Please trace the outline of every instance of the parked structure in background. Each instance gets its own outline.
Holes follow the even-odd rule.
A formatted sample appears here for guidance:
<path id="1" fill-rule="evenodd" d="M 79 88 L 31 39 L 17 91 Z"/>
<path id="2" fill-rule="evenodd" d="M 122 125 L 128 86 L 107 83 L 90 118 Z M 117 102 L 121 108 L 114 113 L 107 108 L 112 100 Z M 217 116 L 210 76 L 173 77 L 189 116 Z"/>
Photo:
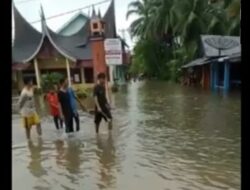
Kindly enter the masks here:
<path id="1" fill-rule="evenodd" d="M 210 88 L 214 90 L 217 89 L 222 89 L 226 91 L 233 87 L 240 87 L 241 83 L 240 71 L 241 61 L 241 48 L 240 37 L 230 36 L 201 35 L 201 40 L 203 48 L 203 57 L 195 60 L 187 64 L 182 67 L 187 74 L 189 70 L 188 77 L 193 79 L 191 83 L 198 83 L 202 85 L 202 87 L 207 89 Z M 191 67 L 191 72 L 189 71 Z"/>
<path id="2" fill-rule="evenodd" d="M 75 16 L 59 30 L 59 34 L 54 32 L 47 26 L 43 10 L 41 10 L 41 33 L 36 30 L 24 19 L 15 6 L 14 7 L 15 38 L 12 49 L 12 83 L 16 88 L 21 89 L 23 85 L 22 82 L 24 77 L 31 77 L 38 88 L 41 88 L 41 75 L 46 73 L 57 72 L 66 76 L 75 83 L 93 83 L 98 72 L 106 72 L 109 79 L 108 71 L 109 69 L 105 62 L 104 40 L 107 38 L 120 38 L 116 33 L 115 17 L 114 0 L 112 0 L 104 16 L 101 16 L 100 11 L 97 15 L 93 6 L 92 17 L 79 13 Z M 125 44 L 123 40 L 123 64 L 127 65 L 126 61 L 130 59 L 126 59 Z"/>

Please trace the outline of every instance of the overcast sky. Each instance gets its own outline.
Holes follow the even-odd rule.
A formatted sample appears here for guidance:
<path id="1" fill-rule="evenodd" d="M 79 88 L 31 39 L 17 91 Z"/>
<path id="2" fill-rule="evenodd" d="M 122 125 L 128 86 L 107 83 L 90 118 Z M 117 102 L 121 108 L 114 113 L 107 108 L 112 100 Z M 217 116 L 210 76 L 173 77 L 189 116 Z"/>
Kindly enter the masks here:
<path id="1" fill-rule="evenodd" d="M 105 0 L 14 0 L 15 5 L 19 11 L 29 23 L 40 19 L 40 5 L 42 4 L 46 18 L 66 12 L 84 7 L 93 4 L 104 1 Z M 134 16 L 127 20 L 126 19 L 126 14 L 128 5 L 132 0 L 115 0 L 116 27 L 118 34 L 122 35 L 120 29 L 128 29 L 130 24 L 136 17 Z M 51 19 L 47 21 L 48 26 L 54 31 L 56 31 L 66 22 L 72 17 L 80 11 L 77 11 L 72 13 Z M 96 10 L 100 9 L 102 15 L 105 13 L 111 1 L 106 2 L 100 5 L 96 5 L 95 8 Z M 128 32 L 125 32 L 125 38 L 127 42 L 131 47 L 134 45 L 130 38 Z M 81 11 L 87 15 L 92 12 L 92 8 L 86 8 Z M 38 23 L 32 24 L 37 30 L 41 31 L 41 26 L 39 22 Z"/>

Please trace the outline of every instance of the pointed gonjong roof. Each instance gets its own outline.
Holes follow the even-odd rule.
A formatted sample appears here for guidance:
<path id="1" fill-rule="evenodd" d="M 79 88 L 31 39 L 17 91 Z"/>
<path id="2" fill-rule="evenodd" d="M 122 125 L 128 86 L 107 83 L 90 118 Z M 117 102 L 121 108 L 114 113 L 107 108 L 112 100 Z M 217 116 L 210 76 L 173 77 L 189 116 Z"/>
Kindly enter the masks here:
<path id="1" fill-rule="evenodd" d="M 69 36 L 63 36 L 54 32 L 47 26 L 44 15 L 42 10 L 41 16 L 42 22 L 42 31 L 48 38 L 51 43 L 57 51 L 67 58 L 73 61 L 79 60 L 90 59 L 91 59 L 91 48 L 89 42 L 88 44 L 89 30 L 89 19 L 87 22 L 78 32 L 73 35 Z M 79 44 L 83 44 L 86 46 L 83 46 L 79 47 Z"/>
<path id="2" fill-rule="evenodd" d="M 76 33 L 70 36 L 63 36 L 54 32 L 47 26 L 43 10 L 41 7 L 41 24 L 42 32 L 39 32 L 32 27 L 22 16 L 14 5 L 15 32 L 14 44 L 12 48 L 12 55 L 13 63 L 26 63 L 34 59 L 41 49 L 45 36 L 56 50 L 65 57 L 72 61 L 81 60 L 87 60 L 92 59 L 92 55 L 91 48 L 89 41 L 90 33 L 90 19 L 88 18 L 84 26 Z M 106 32 L 105 36 L 111 38 L 116 37 L 115 27 L 114 8 L 114 4 L 113 0 L 112 1 L 103 19 L 106 24 L 105 31 Z"/>
<path id="3" fill-rule="evenodd" d="M 115 9 L 114 0 L 111 0 L 111 3 L 103 18 L 103 20 L 105 24 L 105 37 L 108 38 L 116 38 L 117 36 L 116 32 L 115 15 Z"/>
<path id="4" fill-rule="evenodd" d="M 14 14 L 15 32 L 14 37 L 15 35 L 14 43 L 12 49 L 12 56 L 13 62 L 27 62 L 34 58 L 39 51 L 42 45 L 44 34 L 39 32 L 32 27 L 22 16 L 16 8 L 14 5 L 13 10 L 14 8 Z"/>

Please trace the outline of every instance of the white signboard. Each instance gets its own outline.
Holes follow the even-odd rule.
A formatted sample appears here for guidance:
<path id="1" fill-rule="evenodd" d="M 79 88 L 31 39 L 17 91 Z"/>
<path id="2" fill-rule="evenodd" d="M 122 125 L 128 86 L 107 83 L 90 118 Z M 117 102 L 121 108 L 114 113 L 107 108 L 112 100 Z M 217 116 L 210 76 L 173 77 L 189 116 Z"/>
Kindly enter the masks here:
<path id="1" fill-rule="evenodd" d="M 105 54 L 106 64 L 109 65 L 121 65 L 122 63 L 122 47 L 121 40 L 117 38 L 111 38 L 109 39 L 105 39 L 104 44 Z"/>
<path id="2" fill-rule="evenodd" d="M 74 76 L 75 82 L 78 82 L 76 83 L 80 82 L 80 79 L 78 74 L 75 74 Z"/>

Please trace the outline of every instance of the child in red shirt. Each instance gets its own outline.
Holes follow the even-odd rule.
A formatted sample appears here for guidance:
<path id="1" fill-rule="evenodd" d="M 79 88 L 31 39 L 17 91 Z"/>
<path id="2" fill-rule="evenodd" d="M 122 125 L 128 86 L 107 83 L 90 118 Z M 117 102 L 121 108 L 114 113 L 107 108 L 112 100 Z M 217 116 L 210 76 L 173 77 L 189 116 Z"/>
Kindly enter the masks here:
<path id="1" fill-rule="evenodd" d="M 57 88 L 58 87 L 54 86 L 54 89 L 50 90 L 48 94 L 46 95 L 46 99 L 49 105 L 50 109 L 50 113 L 52 116 L 53 117 L 56 128 L 58 130 L 63 128 L 63 121 L 61 117 L 60 118 L 59 103 L 57 93 Z M 60 124 L 60 128 L 59 126 Z"/>

